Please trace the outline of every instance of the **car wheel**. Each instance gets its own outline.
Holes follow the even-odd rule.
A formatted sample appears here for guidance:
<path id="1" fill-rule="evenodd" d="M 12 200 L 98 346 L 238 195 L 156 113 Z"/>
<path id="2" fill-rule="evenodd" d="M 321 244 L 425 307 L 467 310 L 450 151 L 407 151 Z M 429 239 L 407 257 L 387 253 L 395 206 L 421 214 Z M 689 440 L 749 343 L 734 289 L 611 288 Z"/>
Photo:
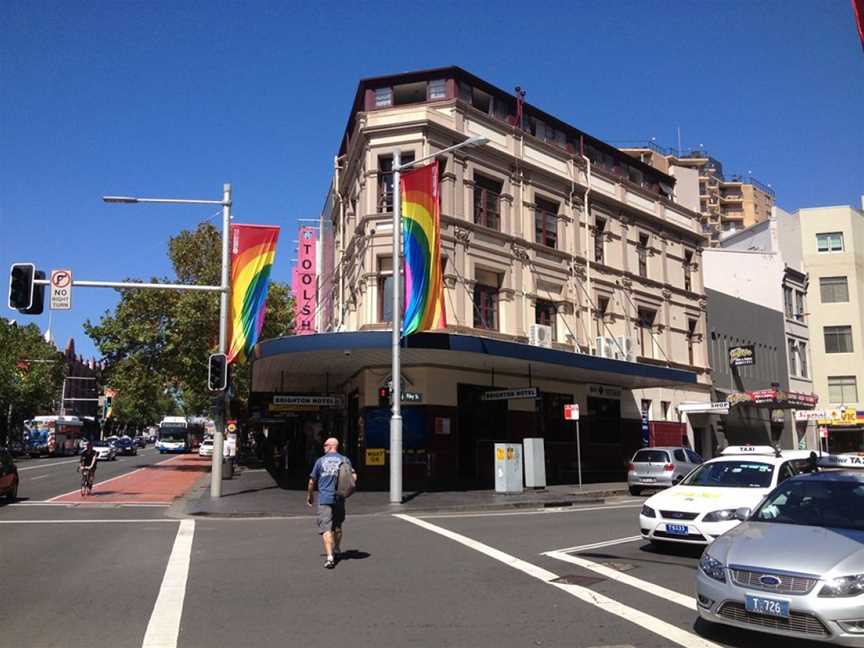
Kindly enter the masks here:
<path id="1" fill-rule="evenodd" d="M 630 495 L 635 496 L 639 496 L 641 493 L 641 488 L 632 486 L 631 487 L 630 485 L 629 490 Z"/>
<path id="2" fill-rule="evenodd" d="M 12 488 L 7 492 L 6 497 L 8 501 L 13 502 L 17 500 L 17 495 L 19 484 L 17 480 Z"/>

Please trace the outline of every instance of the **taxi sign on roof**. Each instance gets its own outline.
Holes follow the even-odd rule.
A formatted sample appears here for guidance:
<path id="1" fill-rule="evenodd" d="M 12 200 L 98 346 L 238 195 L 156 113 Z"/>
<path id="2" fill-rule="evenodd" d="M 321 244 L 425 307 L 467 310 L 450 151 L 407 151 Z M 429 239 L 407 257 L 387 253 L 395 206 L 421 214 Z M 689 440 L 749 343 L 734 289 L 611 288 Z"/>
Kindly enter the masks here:
<path id="1" fill-rule="evenodd" d="M 777 453 L 776 449 L 770 446 L 738 445 L 740 446 L 729 446 L 722 451 L 720 455 L 762 455 L 775 456 Z"/>
<path id="2" fill-rule="evenodd" d="M 846 468 L 864 469 L 864 454 L 849 453 L 845 454 L 824 454 L 818 458 L 818 464 L 823 467 Z"/>

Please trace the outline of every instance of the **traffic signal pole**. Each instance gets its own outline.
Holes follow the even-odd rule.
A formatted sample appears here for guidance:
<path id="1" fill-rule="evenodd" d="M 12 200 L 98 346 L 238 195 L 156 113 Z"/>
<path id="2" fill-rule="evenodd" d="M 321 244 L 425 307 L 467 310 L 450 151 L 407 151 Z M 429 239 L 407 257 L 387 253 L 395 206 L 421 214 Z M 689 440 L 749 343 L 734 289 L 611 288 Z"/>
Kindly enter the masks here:
<path id="1" fill-rule="evenodd" d="M 221 355 L 227 353 L 227 344 L 230 295 L 230 248 L 229 244 L 230 234 L 231 206 L 231 184 L 224 184 L 223 189 L 222 257 L 221 280 L 219 336 L 218 351 Z M 222 416 L 216 422 L 217 427 L 214 439 L 211 474 L 211 498 L 217 498 L 222 496 L 222 475 L 224 436 L 229 415 L 229 406 L 230 402 L 228 384 L 222 395 L 225 404 L 222 410 Z"/>

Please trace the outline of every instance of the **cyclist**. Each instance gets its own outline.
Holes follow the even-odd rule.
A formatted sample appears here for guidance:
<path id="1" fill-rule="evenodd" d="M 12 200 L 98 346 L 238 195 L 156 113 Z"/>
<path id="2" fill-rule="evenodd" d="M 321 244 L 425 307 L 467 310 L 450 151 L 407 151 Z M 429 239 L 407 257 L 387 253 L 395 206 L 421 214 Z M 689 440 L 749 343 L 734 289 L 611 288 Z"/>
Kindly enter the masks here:
<path id="1" fill-rule="evenodd" d="M 95 476 L 98 455 L 91 445 L 89 441 L 85 441 L 83 450 L 80 456 L 80 462 L 77 470 L 82 472 L 82 495 L 90 494 Z"/>

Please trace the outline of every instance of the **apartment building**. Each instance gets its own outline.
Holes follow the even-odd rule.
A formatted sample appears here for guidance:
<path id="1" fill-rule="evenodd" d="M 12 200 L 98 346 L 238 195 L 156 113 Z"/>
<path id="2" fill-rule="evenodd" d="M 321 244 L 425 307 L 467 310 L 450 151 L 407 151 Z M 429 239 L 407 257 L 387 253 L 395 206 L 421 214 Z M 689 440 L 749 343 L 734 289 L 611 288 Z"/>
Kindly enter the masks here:
<path id="1" fill-rule="evenodd" d="M 695 194 L 698 198 L 698 208 L 694 203 L 690 206 L 702 215 L 703 231 L 708 238 L 711 246 L 717 246 L 724 235 L 744 229 L 770 218 L 775 196 L 773 189 L 750 175 L 732 174 L 725 176 L 722 163 L 701 148 L 685 153 L 648 143 L 644 146 L 628 147 L 620 149 L 662 171 L 679 178 L 679 192 L 688 196 Z M 695 178 L 682 174 L 685 168 L 695 172 Z M 680 186 L 692 183 L 697 183 L 691 190 Z"/>
<path id="2" fill-rule="evenodd" d="M 809 324 L 813 335 L 812 356 L 812 375 L 824 414 L 819 422 L 828 438 L 828 447 L 835 451 L 864 451 L 864 339 L 864 217 L 864 201 L 861 210 L 848 206 L 837 206 L 800 209 L 797 213 L 800 220 L 800 232 L 804 263 L 809 277 L 809 287 L 807 296 Z"/>
<path id="3" fill-rule="evenodd" d="M 586 480 L 622 479 L 633 450 L 648 443 L 693 443 L 697 435 L 677 413 L 677 403 L 704 399 L 710 390 L 701 263 L 704 241 L 699 214 L 674 200 L 676 179 L 524 101 L 521 93 L 510 94 L 456 66 L 361 80 L 335 161 L 334 176 L 321 218 L 322 259 L 318 287 L 318 334 L 261 342 L 253 367 L 252 410 L 271 433 L 298 440 L 309 420 L 342 438 L 368 483 L 383 483 L 389 460 L 388 397 L 393 278 L 393 155 L 398 151 L 404 164 L 478 135 L 489 139 L 487 144 L 444 155 L 438 160 L 441 189 L 441 230 L 447 328 L 403 339 L 401 385 L 411 396 L 403 408 L 406 480 L 425 487 L 459 484 L 492 484 L 492 443 L 536 436 L 545 438 L 549 481 L 566 483 L 576 480 L 576 431 L 572 422 L 563 420 L 564 403 L 581 406 L 581 454 Z M 294 411 L 280 423 L 280 409 L 299 394 L 325 399 L 314 413 Z"/>

